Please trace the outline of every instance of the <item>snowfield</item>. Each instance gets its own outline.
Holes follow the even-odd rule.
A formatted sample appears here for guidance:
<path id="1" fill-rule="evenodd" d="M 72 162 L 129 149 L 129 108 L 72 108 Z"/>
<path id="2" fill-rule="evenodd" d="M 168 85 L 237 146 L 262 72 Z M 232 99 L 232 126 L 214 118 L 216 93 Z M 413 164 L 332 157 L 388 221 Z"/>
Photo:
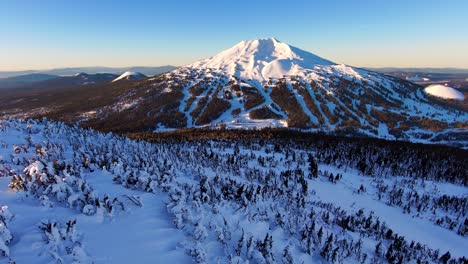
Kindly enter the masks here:
<path id="1" fill-rule="evenodd" d="M 464 101 L 464 94 L 457 90 L 451 87 L 446 86 L 438 84 L 433 84 L 435 85 L 430 85 L 423 90 L 428 94 L 446 99 L 452 99 Z"/>
<path id="2" fill-rule="evenodd" d="M 447 170 L 429 169 L 432 163 L 422 163 L 418 155 L 398 167 L 392 164 L 390 152 L 358 153 L 342 144 L 328 148 L 307 146 L 302 144 L 263 140 L 255 141 L 185 141 L 153 144 L 48 121 L 0 120 L 0 263 L 285 263 L 450 263 L 466 263 L 468 243 L 468 189 L 459 166 L 445 162 Z M 356 162 L 349 154 L 366 158 Z M 376 156 L 379 162 L 371 161 Z"/>

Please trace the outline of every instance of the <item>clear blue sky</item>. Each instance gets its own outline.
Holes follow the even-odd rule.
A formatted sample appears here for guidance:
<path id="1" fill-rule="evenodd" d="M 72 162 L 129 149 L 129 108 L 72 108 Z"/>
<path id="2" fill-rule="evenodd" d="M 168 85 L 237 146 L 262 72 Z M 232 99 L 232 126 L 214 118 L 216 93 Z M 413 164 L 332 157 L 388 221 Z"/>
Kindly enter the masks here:
<path id="1" fill-rule="evenodd" d="M 248 0 L 138 1 L 96 0 L 0 0 L 0 70 L 36 69 L 73 66 L 85 66 L 182 65 L 217 53 L 243 40 L 264 37 L 272 37 L 337 62 L 358 66 L 439 67 L 455 67 L 468 68 L 468 0 L 346 0 L 338 1 Z"/>

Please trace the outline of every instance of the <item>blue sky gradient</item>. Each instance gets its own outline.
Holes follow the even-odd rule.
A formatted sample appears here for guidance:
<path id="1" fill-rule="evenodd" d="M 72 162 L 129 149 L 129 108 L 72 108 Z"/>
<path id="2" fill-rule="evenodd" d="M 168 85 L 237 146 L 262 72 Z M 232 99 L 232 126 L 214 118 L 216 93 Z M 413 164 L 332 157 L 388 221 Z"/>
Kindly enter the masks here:
<path id="1" fill-rule="evenodd" d="M 242 40 L 271 37 L 337 62 L 358 66 L 381 67 L 387 66 L 406 67 L 451 67 L 468 68 L 468 0 L 405 0 L 386 1 L 382 0 L 288 1 L 261 0 L 211 1 L 207 0 L 191 1 L 179 1 L 57 0 L 0 0 L 0 70 L 12 70 L 83 66 L 132 66 L 183 65 L 215 54 L 234 45 Z"/>

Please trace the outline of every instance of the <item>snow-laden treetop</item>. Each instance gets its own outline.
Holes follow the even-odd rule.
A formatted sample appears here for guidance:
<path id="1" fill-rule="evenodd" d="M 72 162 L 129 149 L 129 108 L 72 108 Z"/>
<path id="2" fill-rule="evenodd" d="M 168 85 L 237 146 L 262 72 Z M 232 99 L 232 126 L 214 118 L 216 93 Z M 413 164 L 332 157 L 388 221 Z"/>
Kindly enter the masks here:
<path id="1" fill-rule="evenodd" d="M 312 69 L 318 65 L 329 66 L 336 65 L 335 63 L 308 52 L 281 42 L 273 38 L 264 38 L 262 39 L 243 41 L 234 46 L 211 57 L 186 66 L 190 68 L 211 68 L 216 70 L 220 70 L 228 74 L 250 79 L 264 80 L 270 78 L 280 78 L 286 75 L 299 75 L 307 69 Z"/>

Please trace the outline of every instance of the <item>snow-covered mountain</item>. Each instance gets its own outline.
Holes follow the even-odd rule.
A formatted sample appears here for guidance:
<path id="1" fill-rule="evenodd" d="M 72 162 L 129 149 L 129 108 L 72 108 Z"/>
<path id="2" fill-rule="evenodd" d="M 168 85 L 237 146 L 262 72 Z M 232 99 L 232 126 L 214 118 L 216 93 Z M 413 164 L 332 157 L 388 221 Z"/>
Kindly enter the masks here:
<path id="1" fill-rule="evenodd" d="M 424 88 L 409 81 L 367 70 L 336 63 L 272 38 L 243 41 L 214 56 L 150 78 L 129 82 L 115 81 L 134 77 L 134 73 L 126 72 L 112 83 L 117 88 L 103 94 L 104 89 L 95 86 L 92 92 L 80 93 L 80 98 L 89 94 L 88 104 L 77 107 L 61 107 L 68 100 L 76 100 L 77 96 L 70 92 L 66 101 L 62 95 L 60 102 L 49 102 L 43 106 L 23 112 L 37 113 L 47 111 L 44 115 L 68 121 L 82 121 L 90 126 L 107 131 L 131 132 L 204 127 L 208 126 L 246 129 L 268 127 L 284 127 L 309 131 L 320 131 L 394 139 L 455 144 L 467 146 L 468 113 L 462 108 L 456 108 L 424 92 Z M 22 102 L 12 98 L 5 113 L 17 112 L 16 109 L 30 106 L 18 105 Z M 59 105 L 53 109 L 46 107 L 50 105 Z M 94 100 L 95 96 L 106 100 Z"/>
<path id="2" fill-rule="evenodd" d="M 128 71 L 126 72 L 125 72 L 118 77 L 113 80 L 112 82 L 114 82 L 122 80 L 135 80 L 147 77 L 141 73 L 137 72 L 132 72 Z"/>
<path id="3" fill-rule="evenodd" d="M 443 141 L 449 138 L 456 141 L 468 126 L 468 113 L 453 109 L 431 99 L 420 86 L 404 80 L 374 72 L 342 64 L 337 64 L 313 54 L 271 38 L 240 42 L 231 48 L 211 57 L 179 68 L 166 74 L 149 79 L 147 83 L 141 85 L 139 91 L 121 101 L 128 103 L 138 101 L 138 105 L 151 111 L 144 113 L 153 121 L 157 129 L 227 125 L 232 128 L 286 127 L 299 129 L 329 131 L 351 131 L 372 136 L 393 139 L 407 139 L 427 142 L 432 140 Z"/>

